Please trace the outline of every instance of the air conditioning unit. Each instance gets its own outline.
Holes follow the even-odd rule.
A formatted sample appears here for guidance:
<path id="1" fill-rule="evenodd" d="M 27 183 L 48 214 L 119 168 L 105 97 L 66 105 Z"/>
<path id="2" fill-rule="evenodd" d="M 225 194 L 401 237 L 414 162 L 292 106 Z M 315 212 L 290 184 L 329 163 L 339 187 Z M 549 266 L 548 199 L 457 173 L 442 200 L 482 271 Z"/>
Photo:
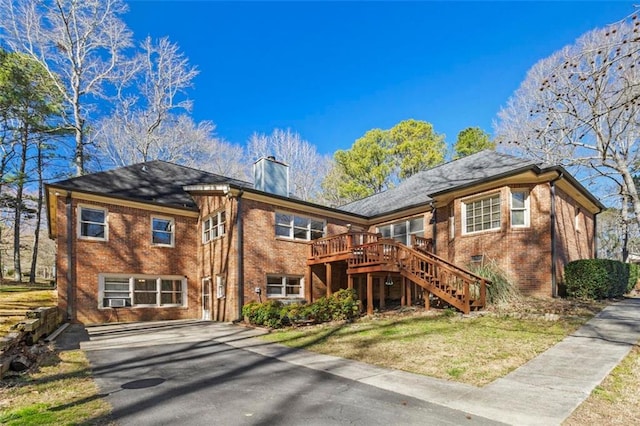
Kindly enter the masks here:
<path id="1" fill-rule="evenodd" d="M 108 307 L 125 307 L 126 305 L 126 299 L 108 299 Z"/>

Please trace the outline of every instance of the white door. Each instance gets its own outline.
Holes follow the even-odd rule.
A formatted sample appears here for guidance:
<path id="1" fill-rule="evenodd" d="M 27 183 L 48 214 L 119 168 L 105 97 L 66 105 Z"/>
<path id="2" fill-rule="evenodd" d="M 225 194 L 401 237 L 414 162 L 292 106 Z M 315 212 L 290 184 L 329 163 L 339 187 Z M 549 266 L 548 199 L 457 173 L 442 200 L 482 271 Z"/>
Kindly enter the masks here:
<path id="1" fill-rule="evenodd" d="M 202 320 L 211 320 L 211 278 L 204 278 L 202 282 Z"/>

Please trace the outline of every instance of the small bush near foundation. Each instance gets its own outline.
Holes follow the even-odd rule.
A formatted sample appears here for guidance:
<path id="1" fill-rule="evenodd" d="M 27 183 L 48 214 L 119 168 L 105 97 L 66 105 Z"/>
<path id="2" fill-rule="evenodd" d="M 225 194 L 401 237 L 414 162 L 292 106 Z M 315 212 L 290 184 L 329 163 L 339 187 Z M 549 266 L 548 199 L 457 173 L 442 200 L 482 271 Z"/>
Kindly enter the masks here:
<path id="1" fill-rule="evenodd" d="M 498 305 L 510 303 L 520 299 L 521 295 L 516 283 L 508 275 L 494 260 L 489 260 L 479 265 L 470 265 L 469 270 L 482 277 L 491 281 L 491 284 L 487 286 L 487 304 L 492 305 Z"/>
<path id="2" fill-rule="evenodd" d="M 302 322 L 321 323 L 336 320 L 350 320 L 356 318 L 359 314 L 358 301 L 354 290 L 344 289 L 335 293 L 328 298 L 324 297 L 309 305 L 297 304 L 287 304 L 274 300 L 262 303 L 251 302 L 243 306 L 242 313 L 246 320 L 251 324 L 273 328 L 278 328 Z"/>
<path id="3" fill-rule="evenodd" d="M 577 298 L 598 300 L 622 296 L 632 290 L 636 284 L 638 277 L 638 265 L 632 264 L 627 264 L 619 261 L 606 259 L 583 259 L 568 263 L 565 268 L 565 280 L 567 296 Z"/>

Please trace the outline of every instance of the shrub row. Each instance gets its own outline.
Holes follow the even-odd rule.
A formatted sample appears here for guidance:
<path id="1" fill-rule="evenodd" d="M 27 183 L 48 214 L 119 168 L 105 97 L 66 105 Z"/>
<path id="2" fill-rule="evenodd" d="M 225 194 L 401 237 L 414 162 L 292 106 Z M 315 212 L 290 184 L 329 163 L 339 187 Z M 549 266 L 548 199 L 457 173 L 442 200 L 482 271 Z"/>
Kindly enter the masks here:
<path id="1" fill-rule="evenodd" d="M 639 265 L 633 264 L 629 264 L 614 260 L 604 259 L 584 259 L 570 262 L 565 266 L 565 280 L 567 296 L 571 297 L 597 300 L 622 296 L 632 290 L 636 284 L 640 274 Z"/>
<path id="2" fill-rule="evenodd" d="M 299 303 L 285 304 L 276 300 L 271 300 L 263 303 L 251 302 L 243 306 L 242 311 L 244 318 L 252 324 L 272 328 L 278 328 L 304 322 L 321 323 L 336 320 L 350 320 L 356 318 L 359 314 L 358 300 L 354 289 L 341 289 L 329 297 L 323 297 L 308 305 Z"/>

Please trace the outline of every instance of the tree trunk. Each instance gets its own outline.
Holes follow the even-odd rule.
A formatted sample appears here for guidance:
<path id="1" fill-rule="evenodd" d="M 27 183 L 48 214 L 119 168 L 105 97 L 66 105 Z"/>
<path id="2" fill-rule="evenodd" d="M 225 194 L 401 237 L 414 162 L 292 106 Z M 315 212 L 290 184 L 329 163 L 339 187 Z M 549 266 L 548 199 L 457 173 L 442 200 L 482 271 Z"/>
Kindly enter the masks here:
<path id="1" fill-rule="evenodd" d="M 30 283 L 35 284 L 36 280 L 37 264 L 39 249 L 39 237 L 41 224 L 44 193 L 43 186 L 43 147 L 41 142 L 39 142 L 37 150 L 37 164 L 38 186 L 38 194 L 36 212 L 36 220 L 34 234 L 34 241 L 33 246 L 31 267 L 29 279 Z"/>
<path id="2" fill-rule="evenodd" d="M 21 221 L 25 175 L 27 159 L 28 137 L 29 131 L 26 125 L 22 133 L 20 162 L 17 180 L 15 206 L 14 212 L 15 216 L 14 221 L 14 277 L 17 282 L 22 282 L 21 259 L 20 252 L 21 240 L 20 236 L 21 226 Z"/>

